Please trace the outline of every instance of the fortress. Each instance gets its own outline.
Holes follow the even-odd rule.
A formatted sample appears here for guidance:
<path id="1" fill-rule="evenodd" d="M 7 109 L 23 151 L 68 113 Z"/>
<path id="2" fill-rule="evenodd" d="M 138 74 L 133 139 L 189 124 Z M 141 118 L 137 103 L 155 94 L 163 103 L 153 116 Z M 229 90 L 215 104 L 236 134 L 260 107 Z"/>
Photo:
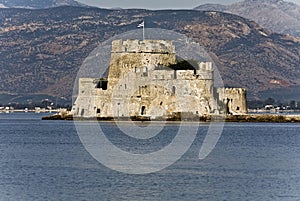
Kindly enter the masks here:
<path id="1" fill-rule="evenodd" d="M 168 68 L 171 66 L 176 66 L 177 62 L 176 58 L 175 47 L 171 41 L 161 40 L 146 40 L 142 41 L 136 40 L 114 40 L 112 44 L 111 57 L 108 78 L 79 78 L 79 85 L 78 96 L 73 106 L 72 111 L 73 116 L 92 118 L 90 117 L 109 118 L 147 117 L 150 119 L 166 119 L 171 118 L 179 114 L 187 114 L 197 117 L 205 115 L 225 113 L 234 114 L 243 114 L 247 113 L 246 95 L 246 90 L 242 88 L 214 88 L 214 70 L 211 62 L 198 62 L 196 67 L 191 70 Z"/>

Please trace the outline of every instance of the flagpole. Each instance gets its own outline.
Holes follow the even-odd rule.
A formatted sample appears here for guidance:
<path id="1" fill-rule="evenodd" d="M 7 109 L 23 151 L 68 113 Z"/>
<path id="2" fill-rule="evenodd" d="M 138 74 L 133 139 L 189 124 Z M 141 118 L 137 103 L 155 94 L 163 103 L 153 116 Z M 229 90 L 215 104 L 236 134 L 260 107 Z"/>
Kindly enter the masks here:
<path id="1" fill-rule="evenodd" d="M 143 29 L 143 42 L 145 39 L 145 21 L 144 21 L 136 27 L 138 27 L 138 28 L 142 27 Z"/>

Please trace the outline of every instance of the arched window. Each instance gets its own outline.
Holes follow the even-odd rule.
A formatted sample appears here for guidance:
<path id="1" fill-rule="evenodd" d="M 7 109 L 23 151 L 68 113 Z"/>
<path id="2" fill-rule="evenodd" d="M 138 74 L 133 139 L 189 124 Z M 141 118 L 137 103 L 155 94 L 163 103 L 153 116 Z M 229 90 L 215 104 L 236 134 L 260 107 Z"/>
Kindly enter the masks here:
<path id="1" fill-rule="evenodd" d="M 144 106 L 142 106 L 141 111 L 141 115 L 145 115 L 146 113 L 146 107 Z"/>

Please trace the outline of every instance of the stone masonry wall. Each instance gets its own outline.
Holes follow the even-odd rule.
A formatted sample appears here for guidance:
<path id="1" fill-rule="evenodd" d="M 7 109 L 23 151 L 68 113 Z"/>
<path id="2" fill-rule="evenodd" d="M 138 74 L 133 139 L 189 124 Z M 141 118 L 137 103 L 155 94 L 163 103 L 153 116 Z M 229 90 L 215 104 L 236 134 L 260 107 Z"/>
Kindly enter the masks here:
<path id="1" fill-rule="evenodd" d="M 227 107 L 228 112 L 232 114 L 246 114 L 248 111 L 247 107 L 246 94 L 246 89 L 242 88 L 219 88 L 217 91 L 219 95 L 219 100 L 223 102 Z"/>
<path id="2" fill-rule="evenodd" d="M 147 40 L 143 41 L 135 40 L 129 40 L 125 41 L 117 40 L 112 42 L 112 46 L 111 59 L 109 73 L 109 88 L 112 89 L 121 78 L 125 76 L 129 72 L 136 68 L 144 67 L 145 74 L 148 70 L 152 70 L 159 64 L 166 66 L 176 63 L 176 57 L 175 50 L 174 46 L 171 41 L 159 40 Z"/>
<path id="3" fill-rule="evenodd" d="M 107 88 L 99 88 L 99 79 L 83 78 L 79 79 L 79 86 L 78 97 L 73 107 L 72 111 L 75 116 L 88 117 L 126 117 L 135 116 L 166 117 L 179 112 L 200 115 L 218 113 L 218 102 L 214 96 L 214 84 L 212 63 L 208 62 L 203 62 L 199 63 L 199 68 L 195 70 L 179 70 L 175 71 L 163 66 L 176 63 L 175 48 L 171 41 L 153 40 L 137 41 L 139 40 L 117 40 L 112 43 L 111 61 L 109 71 Z M 246 91 L 243 89 L 232 89 L 224 88 L 217 91 L 221 101 L 227 105 L 231 113 L 247 113 L 246 96 Z"/>

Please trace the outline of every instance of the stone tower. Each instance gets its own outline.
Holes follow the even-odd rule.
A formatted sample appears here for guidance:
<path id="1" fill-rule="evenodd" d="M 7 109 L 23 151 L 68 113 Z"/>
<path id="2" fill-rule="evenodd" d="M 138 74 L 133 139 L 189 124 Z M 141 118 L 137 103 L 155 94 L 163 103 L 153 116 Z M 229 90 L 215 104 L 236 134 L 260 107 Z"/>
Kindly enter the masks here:
<path id="1" fill-rule="evenodd" d="M 161 40 L 142 40 L 144 41 L 136 40 L 125 40 L 127 41 L 120 40 L 116 40 L 112 42 L 110 66 L 108 80 L 110 90 L 115 86 L 117 82 L 131 71 L 137 68 L 141 69 L 145 73 L 152 70 L 159 65 L 167 66 L 170 64 L 176 64 L 176 59 L 175 48 L 171 41 Z"/>
<path id="2" fill-rule="evenodd" d="M 153 119 L 169 118 L 179 113 L 195 116 L 199 116 L 209 114 L 219 113 L 219 109 L 218 102 L 225 101 L 230 110 L 234 112 L 241 113 L 246 112 L 246 106 L 245 91 L 242 89 L 218 89 L 218 92 L 214 87 L 214 74 L 213 67 L 211 62 L 198 62 L 198 66 L 193 70 L 174 70 L 167 67 L 171 64 L 176 64 L 176 60 L 175 47 L 171 41 L 159 40 L 146 40 L 142 41 L 136 40 L 117 40 L 112 42 L 111 58 L 108 77 L 107 79 L 80 78 L 79 83 L 79 89 L 78 96 L 72 110 L 74 116 L 87 117 L 100 117 L 105 118 L 109 117 L 118 118 L 137 117 L 141 116 Z M 219 94 L 219 101 L 214 95 Z"/>
<path id="3" fill-rule="evenodd" d="M 227 113 L 232 114 L 244 114 L 248 112 L 246 97 L 246 90 L 243 88 L 220 88 L 216 91 L 218 91 L 219 99 L 225 106 L 226 107 L 225 109 Z"/>

